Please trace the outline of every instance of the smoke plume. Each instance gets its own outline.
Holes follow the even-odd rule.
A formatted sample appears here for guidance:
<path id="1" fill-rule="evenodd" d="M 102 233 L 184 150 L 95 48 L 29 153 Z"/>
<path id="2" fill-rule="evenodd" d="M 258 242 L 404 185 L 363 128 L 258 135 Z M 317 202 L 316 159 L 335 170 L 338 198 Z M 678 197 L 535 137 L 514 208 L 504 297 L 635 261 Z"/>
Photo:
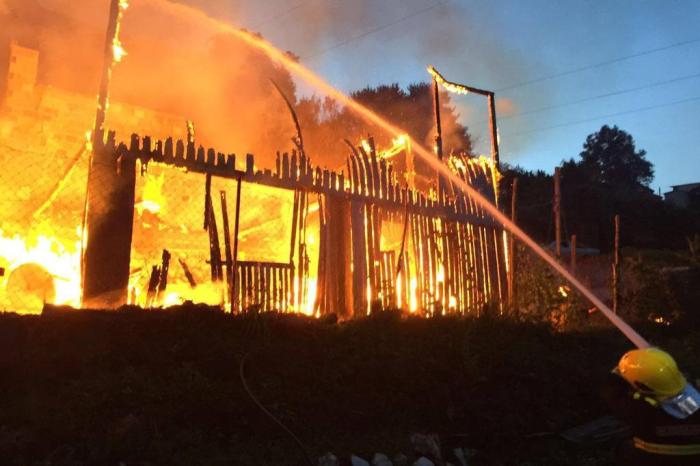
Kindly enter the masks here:
<path id="1" fill-rule="evenodd" d="M 288 72 L 231 35 L 223 33 L 212 25 L 213 21 L 195 10 L 160 0 L 134 0 L 123 16 L 120 39 L 128 55 L 114 68 L 111 86 L 111 103 L 122 102 L 181 117 L 183 133 L 186 119 L 195 121 L 197 143 L 213 146 L 223 152 L 256 153 L 258 160 L 270 160 L 275 149 L 289 149 L 293 129 L 284 104 L 271 85 L 270 79 L 274 79 L 288 95 L 294 96 L 294 84 Z M 0 44 L 5 55 L 0 60 L 7 67 L 7 45 L 11 40 L 40 51 L 38 82 L 91 96 L 97 94 L 102 64 L 109 0 L 80 1 L 80 6 L 69 0 L 3 0 L 0 4 Z M 128 139 L 129 134 L 119 134 L 119 139 Z M 141 132 L 137 126 L 132 132 Z M 4 76 L 6 69 L 0 69 Z"/>

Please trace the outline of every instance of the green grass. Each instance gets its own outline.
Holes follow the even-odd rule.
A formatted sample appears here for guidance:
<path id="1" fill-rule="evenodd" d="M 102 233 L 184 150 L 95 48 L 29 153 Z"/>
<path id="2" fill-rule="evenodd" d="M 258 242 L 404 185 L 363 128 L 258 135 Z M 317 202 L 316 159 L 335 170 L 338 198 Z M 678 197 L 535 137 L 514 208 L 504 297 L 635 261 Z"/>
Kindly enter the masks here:
<path id="1" fill-rule="evenodd" d="M 417 431 L 467 435 L 466 445 L 482 452 L 481 464 L 609 464 L 610 447 L 574 447 L 552 436 L 530 436 L 542 432 L 557 432 L 603 415 L 608 411 L 597 392 L 608 371 L 629 345 L 614 329 L 603 329 L 556 334 L 543 326 L 494 320 L 397 318 L 392 314 L 339 324 L 286 315 L 235 317 L 213 312 L 186 308 L 167 312 L 84 313 L 36 316 L 0 315 L 0 464 L 257 464 L 302 465 L 300 454 L 290 438 L 263 416 L 244 391 L 238 375 L 241 357 L 252 350 L 246 375 L 259 400 L 302 439 L 314 459 L 329 450 L 339 455 L 410 452 L 409 435 Z M 672 328 L 646 328 L 641 331 L 672 351 L 682 364 L 694 361 L 700 345 L 699 326 L 684 323 Z"/>

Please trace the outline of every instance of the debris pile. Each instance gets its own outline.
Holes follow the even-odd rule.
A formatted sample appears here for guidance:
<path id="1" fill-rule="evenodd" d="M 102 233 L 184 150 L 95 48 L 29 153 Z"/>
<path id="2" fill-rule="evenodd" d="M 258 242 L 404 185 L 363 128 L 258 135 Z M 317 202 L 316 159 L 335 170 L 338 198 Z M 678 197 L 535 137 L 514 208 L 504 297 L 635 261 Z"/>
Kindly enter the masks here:
<path id="1" fill-rule="evenodd" d="M 428 434 L 414 433 L 410 438 L 412 451 L 409 455 L 399 452 L 391 458 L 383 453 L 376 452 L 369 461 L 358 455 L 351 455 L 349 459 L 338 458 L 335 454 L 328 452 L 318 459 L 318 466 L 448 466 L 468 466 L 475 455 L 474 450 L 462 447 L 453 447 L 441 444 L 439 436 L 435 434 Z"/>

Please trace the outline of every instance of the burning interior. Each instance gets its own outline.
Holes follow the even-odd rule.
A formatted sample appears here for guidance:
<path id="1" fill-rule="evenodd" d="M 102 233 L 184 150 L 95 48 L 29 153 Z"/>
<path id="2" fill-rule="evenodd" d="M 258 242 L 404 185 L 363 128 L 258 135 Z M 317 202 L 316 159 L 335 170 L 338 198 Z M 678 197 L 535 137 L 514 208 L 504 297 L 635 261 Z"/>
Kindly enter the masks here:
<path id="1" fill-rule="evenodd" d="M 365 315 L 377 309 L 397 308 L 426 315 L 479 312 L 487 305 L 502 307 L 507 295 L 507 243 L 504 230 L 446 179 L 416 176 L 409 137 L 396 138 L 392 147 L 380 150 L 371 138 L 349 145 L 343 168 L 329 169 L 314 164 L 297 140 L 295 149 L 258 162 L 253 154 L 235 155 L 204 147 L 195 136 L 194 126 L 178 115 L 115 101 L 109 105 L 109 131 L 85 132 L 75 128 L 90 128 L 94 112 L 93 100 L 83 94 L 37 83 L 38 51 L 12 43 L 0 119 L 0 193 L 6 208 L 0 220 L 0 309 L 38 313 L 45 303 L 92 307 L 114 307 L 131 304 L 147 307 L 174 305 L 188 300 L 216 305 L 232 312 L 277 310 L 318 315 L 336 313 L 343 318 Z M 456 174 L 496 202 L 498 172 L 492 160 L 453 154 L 443 160 Z M 135 131 L 150 136 L 132 136 L 126 143 L 117 138 Z"/>

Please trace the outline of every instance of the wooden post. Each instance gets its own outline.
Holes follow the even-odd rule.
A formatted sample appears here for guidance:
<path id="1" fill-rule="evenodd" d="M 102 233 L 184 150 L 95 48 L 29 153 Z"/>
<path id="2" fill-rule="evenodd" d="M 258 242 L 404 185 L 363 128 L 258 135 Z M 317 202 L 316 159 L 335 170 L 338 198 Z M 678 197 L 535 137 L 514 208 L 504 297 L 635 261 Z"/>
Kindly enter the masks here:
<path id="1" fill-rule="evenodd" d="M 435 152 L 439 161 L 442 162 L 443 157 L 442 134 L 440 110 L 439 89 L 437 80 L 434 77 L 433 82 L 433 89 L 434 117 L 436 130 L 435 139 Z M 439 171 L 437 174 L 437 183 L 438 199 L 442 201 L 444 187 L 443 178 Z"/>
<path id="2" fill-rule="evenodd" d="M 350 208 L 352 244 L 353 280 L 353 317 L 361 317 L 367 315 L 367 279 L 368 275 L 367 252 L 367 231 L 365 227 L 365 207 L 362 201 L 358 200 L 352 200 Z"/>
<path id="3" fill-rule="evenodd" d="M 232 273 L 232 284 L 230 289 L 231 303 L 231 313 L 235 312 L 237 309 L 237 279 L 238 281 L 237 272 L 238 265 L 237 261 L 239 229 L 240 207 L 241 191 L 241 178 L 237 177 L 236 206 L 235 211 L 233 244 L 232 263 L 231 267 Z"/>
<path id="4" fill-rule="evenodd" d="M 577 244 L 577 238 L 575 234 L 571 236 L 570 246 L 571 250 L 570 255 L 570 268 L 572 273 L 575 273 L 576 269 L 577 261 L 577 250 L 576 252 Z"/>
<path id="5" fill-rule="evenodd" d="M 95 145 L 88 180 L 85 225 L 87 239 L 85 244 L 82 268 L 83 276 L 82 305 L 91 308 L 117 307 L 127 303 L 134 210 L 136 171 L 135 158 L 129 153 L 118 154 L 114 141 L 114 133 L 110 133 L 106 144 L 99 143 Z M 122 150 L 126 153 L 126 148 L 122 146 Z M 102 135 L 101 131 L 99 135 L 101 141 Z"/>
<path id="6" fill-rule="evenodd" d="M 204 211 L 204 216 L 203 227 L 205 231 L 208 229 L 209 223 L 210 213 L 209 211 L 211 199 L 211 181 L 212 177 L 210 173 L 206 173 L 205 188 Z"/>
<path id="7" fill-rule="evenodd" d="M 442 161 L 443 156 L 442 145 L 442 137 L 441 122 L 440 111 L 439 90 L 437 80 L 433 78 L 433 93 L 434 113 L 434 117 L 436 129 L 435 140 L 435 152 L 439 160 Z"/>
<path id="8" fill-rule="evenodd" d="M 111 0 L 110 5 L 107 29 L 105 39 L 102 71 L 95 122 L 93 130 L 93 143 L 97 142 L 96 138 L 103 130 L 109 97 L 109 92 L 112 68 L 114 63 L 114 53 L 113 46 L 114 42 L 117 38 L 119 28 L 118 27 L 121 13 L 120 0 Z"/>
<path id="9" fill-rule="evenodd" d="M 127 302 L 135 181 L 135 159 L 129 157 L 117 161 L 113 134 L 109 134 L 111 141 L 105 146 L 103 139 L 112 68 L 114 63 L 114 44 L 117 39 L 122 8 L 119 0 L 111 0 L 105 39 L 102 72 L 95 121 L 92 133 L 93 152 L 89 160 L 83 216 L 83 228 L 81 246 L 81 281 L 82 287 L 81 304 L 86 307 L 119 306 Z"/>
<path id="10" fill-rule="evenodd" d="M 495 96 L 493 92 L 489 92 L 487 95 L 489 110 L 489 122 L 491 142 L 491 157 L 494 167 L 498 170 L 500 170 L 500 157 L 498 139 L 498 134 L 496 116 Z"/>
<path id="11" fill-rule="evenodd" d="M 406 179 L 407 185 L 409 189 L 415 189 L 415 164 L 410 137 L 408 137 L 405 144 L 406 166 Z"/>
<path id="12" fill-rule="evenodd" d="M 222 215 L 222 219 L 224 236 L 226 271 L 226 277 L 227 291 L 229 294 L 229 303 L 233 303 L 233 273 L 232 271 L 234 266 L 232 256 L 231 242 L 226 194 L 226 191 L 220 191 L 220 196 Z"/>
<path id="13" fill-rule="evenodd" d="M 556 255 L 557 259 L 561 259 L 561 211 L 560 172 L 560 168 L 556 166 L 554 174 L 554 200 L 553 205 L 555 220 L 555 233 Z"/>
<path id="14" fill-rule="evenodd" d="M 163 249 L 162 253 L 161 266 L 159 269 L 159 274 L 157 291 L 156 296 L 156 303 L 161 303 L 163 296 L 163 294 L 167 287 L 169 268 L 171 256 L 170 252 L 166 249 Z"/>
<path id="15" fill-rule="evenodd" d="M 618 213 L 614 218 L 614 252 L 612 268 L 612 292 L 613 310 L 616 314 L 619 309 L 619 286 L 620 258 L 619 253 L 620 231 L 620 217 Z"/>
<path id="16" fill-rule="evenodd" d="M 509 233 L 508 258 L 509 269 L 508 274 L 508 287 L 509 303 L 512 307 L 515 302 L 515 242 L 513 233 Z M 518 178 L 514 177 L 512 184 L 511 211 L 511 221 L 516 224 L 517 216 L 517 198 Z"/>
<path id="17" fill-rule="evenodd" d="M 211 197 L 208 197 L 208 222 L 207 229 L 209 236 L 210 262 L 211 274 L 211 281 L 214 282 L 220 281 L 223 277 L 223 272 L 221 258 L 219 238 L 215 214 L 212 205 Z"/>

